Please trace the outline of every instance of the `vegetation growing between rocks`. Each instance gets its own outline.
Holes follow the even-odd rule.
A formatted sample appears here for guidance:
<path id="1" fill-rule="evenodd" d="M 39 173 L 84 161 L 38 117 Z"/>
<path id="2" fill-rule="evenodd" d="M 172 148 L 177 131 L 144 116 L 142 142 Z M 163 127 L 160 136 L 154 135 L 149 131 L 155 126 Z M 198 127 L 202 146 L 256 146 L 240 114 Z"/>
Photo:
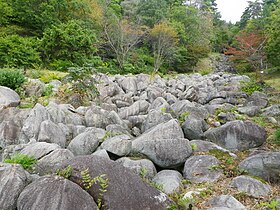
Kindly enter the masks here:
<path id="1" fill-rule="evenodd" d="M 37 163 L 37 159 L 35 157 L 23 154 L 18 153 L 14 155 L 9 159 L 5 159 L 3 162 L 16 164 L 20 164 L 23 168 L 27 170 L 32 169 L 33 166 Z"/>

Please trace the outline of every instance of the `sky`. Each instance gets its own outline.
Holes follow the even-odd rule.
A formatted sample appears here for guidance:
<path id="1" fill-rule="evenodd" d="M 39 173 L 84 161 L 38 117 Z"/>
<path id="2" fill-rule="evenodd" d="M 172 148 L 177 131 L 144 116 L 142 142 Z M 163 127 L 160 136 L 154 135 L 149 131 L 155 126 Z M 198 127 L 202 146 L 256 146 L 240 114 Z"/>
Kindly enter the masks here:
<path id="1" fill-rule="evenodd" d="M 216 0 L 217 5 L 220 12 L 223 20 L 234 23 L 240 20 L 240 18 L 248 4 L 247 1 L 248 0 Z"/>

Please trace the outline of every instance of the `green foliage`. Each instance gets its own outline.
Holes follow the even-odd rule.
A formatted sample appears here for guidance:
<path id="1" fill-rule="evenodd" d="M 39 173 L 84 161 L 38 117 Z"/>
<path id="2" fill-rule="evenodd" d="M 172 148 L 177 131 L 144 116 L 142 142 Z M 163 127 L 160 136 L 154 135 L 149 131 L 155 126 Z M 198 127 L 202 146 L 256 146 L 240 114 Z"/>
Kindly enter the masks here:
<path id="1" fill-rule="evenodd" d="M 279 209 L 277 208 L 279 204 L 280 203 L 276 200 L 272 200 L 269 202 L 262 202 L 257 206 L 262 207 L 266 207 L 270 209 L 271 210 L 275 210 Z"/>
<path id="2" fill-rule="evenodd" d="M 101 209 L 102 207 L 102 200 L 103 194 L 108 190 L 106 190 L 108 186 L 108 178 L 103 178 L 107 175 L 103 174 L 98 176 L 94 178 L 93 179 L 89 173 L 89 169 L 84 169 L 86 170 L 81 171 L 82 183 L 82 185 L 85 190 L 89 190 L 94 184 L 98 184 L 100 185 L 99 192 L 99 197 L 97 201 L 98 208 Z"/>
<path id="3" fill-rule="evenodd" d="M 0 36 L 0 67 L 30 67 L 40 62 L 39 52 L 37 50 L 38 44 L 38 40 L 35 38 L 22 37 L 18 35 L 8 35 L 4 36 Z"/>
<path id="4" fill-rule="evenodd" d="M 35 163 L 36 165 L 37 161 L 35 157 L 23 154 L 18 153 L 14 155 L 9 159 L 5 159 L 3 162 L 7 163 L 11 163 L 18 164 L 22 165 L 23 168 L 27 170 L 32 168 Z"/>
<path id="5" fill-rule="evenodd" d="M 190 112 L 186 112 L 182 113 L 179 117 L 178 120 L 181 126 L 185 121 L 187 116 L 188 117 L 190 114 Z"/>
<path id="6" fill-rule="evenodd" d="M 75 93 L 78 93 L 82 98 L 87 99 L 91 99 L 95 98 L 100 95 L 99 94 L 99 93 L 95 85 L 96 85 L 97 81 L 95 80 L 94 76 L 96 72 L 96 69 L 90 65 L 86 65 L 88 66 L 78 67 L 73 67 L 68 69 L 69 74 L 67 77 L 68 81 L 72 83 L 71 91 Z"/>
<path id="7" fill-rule="evenodd" d="M 47 83 L 48 83 L 53 80 L 60 80 L 62 79 L 62 75 L 61 77 L 58 73 L 52 72 L 48 72 L 46 73 L 42 73 L 42 76 L 41 74 L 39 78 L 42 82 Z"/>
<path id="8" fill-rule="evenodd" d="M 0 84 L 1 86 L 5 86 L 10 88 L 14 90 L 20 88 L 25 81 L 25 79 L 24 75 L 22 71 L 18 69 L 16 69 L 2 68 L 4 69 L 0 69 Z"/>
<path id="9" fill-rule="evenodd" d="M 253 92 L 258 91 L 262 91 L 263 89 L 263 87 L 261 85 L 254 81 L 249 81 L 251 82 L 243 82 L 241 89 L 241 91 L 242 91 L 248 94 L 248 95 L 252 95 Z"/>
<path id="10" fill-rule="evenodd" d="M 93 46 L 97 42 L 95 34 L 90 29 L 85 27 L 85 23 L 80 21 L 71 20 L 70 22 L 54 25 L 45 31 L 43 37 L 41 41 L 41 48 L 42 58 L 44 62 L 60 69 L 64 70 L 64 68 L 68 67 L 73 64 L 81 65 L 85 63 L 88 59 L 92 58 L 97 49 Z"/>
<path id="11" fill-rule="evenodd" d="M 47 96 L 47 97 L 51 95 L 53 92 L 52 87 L 53 89 L 53 85 L 49 84 L 48 84 L 44 90 L 42 94 L 43 96 Z"/>
<path id="12" fill-rule="evenodd" d="M 280 145 L 280 129 L 278 129 L 274 131 L 274 135 L 273 142 L 278 145 Z"/>
<path id="13" fill-rule="evenodd" d="M 54 173 L 58 176 L 64 177 L 65 179 L 69 179 L 71 177 L 73 170 L 74 169 L 70 166 L 68 166 L 64 169 L 57 169 L 56 173 Z"/>

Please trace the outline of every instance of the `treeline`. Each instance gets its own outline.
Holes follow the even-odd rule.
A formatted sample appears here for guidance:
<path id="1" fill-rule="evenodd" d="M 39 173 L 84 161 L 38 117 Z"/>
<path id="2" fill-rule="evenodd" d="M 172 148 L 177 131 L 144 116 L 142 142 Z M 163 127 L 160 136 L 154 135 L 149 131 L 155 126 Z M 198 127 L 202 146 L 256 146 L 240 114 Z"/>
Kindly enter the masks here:
<path id="1" fill-rule="evenodd" d="M 59 70 L 63 70 L 73 66 L 82 66 L 86 64 L 94 65 L 99 71 L 114 73 L 134 73 L 158 71 L 164 72 L 169 71 L 186 72 L 191 71 L 200 58 L 207 56 L 210 51 L 221 51 L 228 44 L 231 34 L 227 24 L 221 20 L 214 0 L 187 1 L 179 0 L 1 0 L 0 5 L 0 67 L 35 68 L 44 67 Z"/>
<path id="2" fill-rule="evenodd" d="M 270 69 L 280 71 L 280 0 L 255 0 L 253 1 L 248 1 L 249 5 L 245 10 L 240 21 L 231 30 L 236 32 L 232 43 L 226 52 L 227 54 L 232 55 L 232 59 L 235 63 L 237 68 L 240 72 L 256 71 L 257 73 L 266 69 Z"/>

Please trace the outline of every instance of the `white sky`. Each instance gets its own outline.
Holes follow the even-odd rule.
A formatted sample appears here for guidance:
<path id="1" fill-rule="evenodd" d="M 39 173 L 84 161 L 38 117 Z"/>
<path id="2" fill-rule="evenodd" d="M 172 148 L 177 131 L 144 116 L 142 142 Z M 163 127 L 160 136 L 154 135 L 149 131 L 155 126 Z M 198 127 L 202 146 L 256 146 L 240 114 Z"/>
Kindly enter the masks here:
<path id="1" fill-rule="evenodd" d="M 245 9 L 248 5 L 247 0 L 216 0 L 217 5 L 222 17 L 222 19 L 228 22 L 230 21 L 233 23 L 234 23 L 240 20 L 240 18 L 243 13 Z"/>

